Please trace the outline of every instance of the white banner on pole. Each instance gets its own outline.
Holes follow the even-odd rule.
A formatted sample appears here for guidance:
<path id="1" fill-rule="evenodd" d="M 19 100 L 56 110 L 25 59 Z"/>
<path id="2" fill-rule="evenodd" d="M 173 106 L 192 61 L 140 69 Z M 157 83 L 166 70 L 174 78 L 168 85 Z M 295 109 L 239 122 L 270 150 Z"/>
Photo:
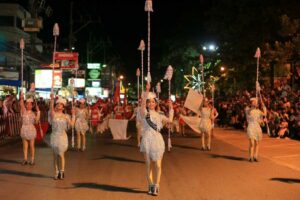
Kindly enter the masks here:
<path id="1" fill-rule="evenodd" d="M 187 97 L 185 101 L 184 107 L 185 107 L 193 111 L 194 113 L 199 114 L 199 110 L 203 100 L 203 95 L 192 89 L 190 89 L 188 93 Z"/>

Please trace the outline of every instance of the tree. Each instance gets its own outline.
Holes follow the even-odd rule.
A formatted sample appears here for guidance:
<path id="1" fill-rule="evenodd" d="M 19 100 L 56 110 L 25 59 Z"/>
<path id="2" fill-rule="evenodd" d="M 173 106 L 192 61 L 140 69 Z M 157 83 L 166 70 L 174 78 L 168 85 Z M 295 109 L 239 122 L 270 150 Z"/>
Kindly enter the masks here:
<path id="1" fill-rule="evenodd" d="M 233 69 L 235 73 L 229 73 L 228 76 L 235 76 L 236 82 L 240 84 L 237 85 L 240 89 L 249 88 L 253 89 L 255 85 L 255 76 L 256 72 L 255 61 L 253 57 L 256 48 L 262 45 L 266 41 L 273 40 L 276 35 L 276 30 L 278 26 L 278 15 L 281 11 L 281 6 L 284 2 L 280 0 L 276 1 L 267 0 L 263 1 L 253 0 L 245 0 L 241 1 L 229 0 L 217 0 L 212 5 L 212 9 L 208 10 L 206 14 L 206 28 L 208 32 L 207 34 L 216 39 L 219 45 L 220 53 L 220 58 L 227 67 Z"/>
<path id="2" fill-rule="evenodd" d="M 290 19 L 287 15 L 283 15 L 280 17 L 281 27 L 278 32 L 280 36 L 280 41 L 276 40 L 275 42 L 269 42 L 265 43 L 264 48 L 263 65 L 270 75 L 271 84 L 273 85 L 274 81 L 274 75 L 275 67 L 280 71 L 277 73 L 282 75 L 283 66 L 290 63 L 290 72 L 288 78 L 291 78 L 292 85 L 294 85 L 294 78 L 296 73 L 295 70 L 295 66 L 296 62 L 300 60 L 300 19 Z"/>

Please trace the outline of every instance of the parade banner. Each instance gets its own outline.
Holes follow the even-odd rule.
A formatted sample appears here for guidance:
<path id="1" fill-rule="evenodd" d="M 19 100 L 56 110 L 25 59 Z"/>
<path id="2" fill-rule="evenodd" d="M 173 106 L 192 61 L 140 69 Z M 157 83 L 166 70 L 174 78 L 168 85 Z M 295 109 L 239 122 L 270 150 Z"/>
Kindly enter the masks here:
<path id="1" fill-rule="evenodd" d="M 199 128 L 200 124 L 201 118 L 200 118 L 196 116 L 188 116 L 180 115 L 180 118 L 194 131 L 199 134 L 201 133 Z"/>
<path id="2" fill-rule="evenodd" d="M 185 101 L 184 107 L 185 107 L 193 111 L 194 113 L 199 114 L 199 110 L 203 100 L 203 96 L 202 94 L 197 92 L 192 89 L 190 89 L 188 93 L 187 97 Z"/>

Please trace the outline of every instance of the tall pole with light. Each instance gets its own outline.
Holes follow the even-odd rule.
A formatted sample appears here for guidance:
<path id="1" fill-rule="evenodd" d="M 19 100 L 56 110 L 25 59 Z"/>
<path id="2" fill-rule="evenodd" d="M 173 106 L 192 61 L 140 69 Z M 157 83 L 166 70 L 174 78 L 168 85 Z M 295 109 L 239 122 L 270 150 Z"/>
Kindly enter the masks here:
<path id="1" fill-rule="evenodd" d="M 139 50 L 141 51 L 141 74 L 142 78 L 141 82 L 142 86 L 142 91 L 144 91 L 144 84 L 143 86 L 144 80 L 144 55 L 145 45 L 144 40 L 141 40 L 138 49 Z"/>
<path id="2" fill-rule="evenodd" d="M 205 96 L 204 82 L 205 84 L 204 79 L 204 58 L 202 54 L 201 53 L 199 57 L 201 68 L 201 83 L 199 83 L 199 88 L 200 92 L 202 90 L 204 98 L 205 98 L 206 94 Z M 199 78 L 198 80 L 200 80 Z"/>
<path id="3" fill-rule="evenodd" d="M 137 100 L 139 101 L 140 96 L 139 94 L 140 88 L 139 90 L 140 86 L 139 82 L 140 76 L 140 70 L 138 67 L 136 72 L 137 80 Z"/>
<path id="4" fill-rule="evenodd" d="M 258 98 L 258 94 L 260 91 L 259 80 L 258 82 L 259 76 L 259 63 L 261 55 L 261 53 L 260 48 L 257 48 L 256 52 L 254 57 L 257 59 L 257 63 L 255 64 L 257 64 L 256 77 L 256 99 Z"/>
<path id="5" fill-rule="evenodd" d="M 156 90 L 158 98 L 158 105 L 159 103 L 159 98 L 160 100 L 159 95 L 161 92 L 161 84 L 159 81 L 156 86 Z"/>
<path id="6" fill-rule="evenodd" d="M 148 16 L 148 31 L 147 52 L 148 53 L 147 58 L 147 65 L 148 69 L 147 76 L 147 83 L 150 83 L 151 82 L 150 65 L 150 40 L 151 26 L 150 22 L 151 18 L 151 12 L 153 12 L 152 4 L 152 0 L 146 0 L 145 5 L 145 11 L 147 12 Z"/>
<path id="7" fill-rule="evenodd" d="M 24 62 L 24 53 L 25 43 L 23 38 L 21 38 L 20 41 L 21 57 L 21 90 L 23 93 L 23 78 Z"/>
<path id="8" fill-rule="evenodd" d="M 164 77 L 164 79 L 167 79 L 169 84 L 167 85 L 169 85 L 168 90 L 169 101 L 171 101 L 171 81 L 173 74 L 173 69 L 171 65 L 169 65 L 166 71 L 166 73 Z M 168 131 L 168 150 L 169 152 L 172 146 L 171 143 L 170 133 L 171 131 L 171 126 L 169 126 Z M 171 110 L 171 107 L 169 107 L 169 117 L 171 113 L 170 114 Z"/>
<path id="9" fill-rule="evenodd" d="M 59 35 L 59 28 L 58 23 L 55 23 L 53 28 L 54 44 L 53 56 L 52 61 L 52 82 L 51 93 L 53 93 L 54 87 L 54 70 L 55 60 L 56 46 L 57 42 L 57 38 Z"/>

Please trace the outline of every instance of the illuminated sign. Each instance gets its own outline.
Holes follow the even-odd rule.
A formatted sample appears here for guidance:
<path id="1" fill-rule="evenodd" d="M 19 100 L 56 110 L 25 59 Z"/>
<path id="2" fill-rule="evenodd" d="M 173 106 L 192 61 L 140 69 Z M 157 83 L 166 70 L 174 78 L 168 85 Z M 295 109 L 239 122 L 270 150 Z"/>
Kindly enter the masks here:
<path id="1" fill-rule="evenodd" d="M 100 63 L 87 63 L 87 69 L 100 69 L 101 65 Z"/>
<path id="2" fill-rule="evenodd" d="M 99 80 L 100 78 L 100 70 L 94 69 L 89 69 L 87 73 L 87 76 L 89 80 Z"/>
<path id="3" fill-rule="evenodd" d="M 85 79 L 81 78 L 73 78 L 74 82 L 74 87 L 77 88 L 84 88 L 85 86 Z M 68 85 L 71 85 L 71 80 L 73 79 L 70 79 L 72 78 L 68 79 Z"/>
<path id="4" fill-rule="evenodd" d="M 77 69 L 79 68 L 78 63 L 78 58 L 79 54 L 76 52 L 55 52 L 54 56 L 55 62 L 56 63 L 58 63 L 62 70 L 63 69 Z"/>
<path id="5" fill-rule="evenodd" d="M 52 74 L 52 70 L 35 70 L 35 87 L 38 88 L 51 88 L 52 86 L 52 78 L 54 74 L 54 88 L 61 88 L 62 86 L 62 71 L 58 70 L 54 70 L 54 73 Z"/>

